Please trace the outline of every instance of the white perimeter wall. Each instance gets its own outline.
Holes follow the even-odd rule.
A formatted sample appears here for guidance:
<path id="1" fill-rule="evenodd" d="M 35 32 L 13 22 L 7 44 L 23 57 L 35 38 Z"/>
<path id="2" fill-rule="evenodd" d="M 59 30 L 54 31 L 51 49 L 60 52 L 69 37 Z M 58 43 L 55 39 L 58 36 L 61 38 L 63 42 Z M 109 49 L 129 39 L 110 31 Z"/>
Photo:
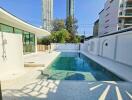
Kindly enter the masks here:
<path id="1" fill-rule="evenodd" d="M 128 31 L 130 32 L 126 32 L 119 34 L 108 36 L 107 36 L 100 38 L 92 39 L 88 41 L 86 41 L 88 42 L 83 45 L 87 46 L 88 44 L 88 50 L 87 52 L 94 55 L 98 55 L 112 60 L 122 63 L 132 66 L 132 31 Z"/>
<path id="2" fill-rule="evenodd" d="M 117 61 L 130 65 L 132 65 L 132 32 L 126 32 L 126 34 L 118 35 L 117 42 L 118 46 L 117 44 L 116 58 L 116 62 Z"/>
<path id="3" fill-rule="evenodd" d="M 79 50 L 79 44 L 65 43 L 67 44 L 54 43 L 52 44 L 52 48 L 50 49 L 55 50 L 60 50 L 61 51 L 66 50 L 70 51 L 71 50 L 75 51 Z"/>
<path id="4" fill-rule="evenodd" d="M 116 38 L 115 34 L 114 36 L 109 36 L 101 38 L 100 37 L 100 42 L 99 55 L 107 58 L 114 59 L 115 51 Z"/>
<path id="5" fill-rule="evenodd" d="M 94 39 L 89 40 L 88 45 L 88 52 L 94 55 L 98 55 L 99 53 L 99 49 L 98 51 L 99 45 L 99 39 L 98 38 L 94 38 Z"/>
<path id="6" fill-rule="evenodd" d="M 78 51 L 80 47 L 80 50 L 92 55 L 99 56 L 110 59 L 114 61 L 121 62 L 119 63 L 124 63 L 124 64 L 132 66 L 132 31 L 128 31 L 130 32 L 126 32 L 118 34 L 107 36 L 99 38 L 94 38 L 87 41 L 86 40 L 84 44 L 56 44 L 52 44 L 52 50 L 61 50 L 59 51 L 67 50 Z"/>
<path id="7" fill-rule="evenodd" d="M 4 39 L 7 40 L 7 44 L 5 45 L 6 57 L 7 57 L 6 60 L 3 60 L 2 55 L 3 55 L 2 42 L 1 31 L 0 34 L 0 78 L 9 75 L 7 74 L 11 74 L 18 73 L 24 71 L 24 67 L 23 54 L 23 46 L 22 39 L 22 35 L 18 34 L 8 33 L 4 33 Z"/>

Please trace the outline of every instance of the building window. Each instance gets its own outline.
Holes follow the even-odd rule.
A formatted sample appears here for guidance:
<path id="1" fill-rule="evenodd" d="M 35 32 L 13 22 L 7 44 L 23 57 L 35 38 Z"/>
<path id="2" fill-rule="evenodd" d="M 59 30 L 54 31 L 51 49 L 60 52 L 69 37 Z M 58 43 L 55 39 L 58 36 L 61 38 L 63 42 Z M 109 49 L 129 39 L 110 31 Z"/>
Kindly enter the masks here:
<path id="1" fill-rule="evenodd" d="M 110 8 L 111 7 L 107 7 L 106 10 L 109 10 Z"/>
<path id="2" fill-rule="evenodd" d="M 14 29 L 14 33 L 21 34 L 23 34 L 23 30 L 22 30 L 15 28 Z"/>
<path id="3" fill-rule="evenodd" d="M 24 40 L 25 44 L 29 44 L 30 40 L 30 33 L 28 32 L 24 32 Z"/>
<path id="4" fill-rule="evenodd" d="M 14 33 L 13 32 L 13 27 L 2 24 L 0 24 L 0 28 L 2 32 Z"/>
<path id="5" fill-rule="evenodd" d="M 106 23 L 110 21 L 110 20 L 109 19 L 104 22 Z"/>
<path id="6" fill-rule="evenodd" d="M 110 27 L 108 26 L 104 27 L 106 28 Z"/>
<path id="7" fill-rule="evenodd" d="M 35 35 L 31 33 L 30 34 L 30 44 L 35 45 Z"/>
<path id="8" fill-rule="evenodd" d="M 24 53 L 26 54 L 31 52 L 35 52 L 35 35 L 31 33 L 27 32 L 24 32 L 23 36 L 24 40 L 23 47 L 24 45 Z"/>
<path id="9" fill-rule="evenodd" d="M 31 52 L 35 52 L 35 35 L 33 33 L 27 32 L 17 28 L 9 26 L 4 24 L 0 24 L 0 31 L 10 33 L 22 34 L 23 48 L 23 50 L 24 54 L 31 53 Z"/>
<path id="10" fill-rule="evenodd" d="M 30 34 L 30 40 L 31 52 L 35 52 L 35 35 L 31 33 Z"/>
<path id="11" fill-rule="evenodd" d="M 115 0 L 110 0 L 110 4 L 111 3 Z"/>
<path id="12" fill-rule="evenodd" d="M 122 20 L 120 19 L 117 21 L 120 23 L 122 23 Z"/>
<path id="13" fill-rule="evenodd" d="M 110 13 L 106 14 L 106 17 L 110 15 L 108 14 Z"/>
<path id="14" fill-rule="evenodd" d="M 120 4 L 120 8 L 123 8 L 125 6 L 122 4 Z"/>
<path id="15" fill-rule="evenodd" d="M 119 15 L 123 15 L 122 11 L 121 13 L 120 11 Z"/>

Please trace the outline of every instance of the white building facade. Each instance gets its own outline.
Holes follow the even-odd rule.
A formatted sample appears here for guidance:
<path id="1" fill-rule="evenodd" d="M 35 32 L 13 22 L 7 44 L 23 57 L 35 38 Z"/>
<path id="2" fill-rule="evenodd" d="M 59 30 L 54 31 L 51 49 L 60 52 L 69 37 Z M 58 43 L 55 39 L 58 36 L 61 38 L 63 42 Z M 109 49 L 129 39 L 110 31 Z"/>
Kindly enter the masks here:
<path id="1" fill-rule="evenodd" d="M 110 33 L 115 32 L 122 29 L 127 28 L 131 26 L 132 26 L 132 0 L 107 0 L 104 6 L 104 8 L 99 14 L 99 36 L 102 36 Z"/>
<path id="2" fill-rule="evenodd" d="M 7 79 L 5 78 L 9 78 L 10 75 L 15 75 L 15 74 L 24 72 L 24 60 L 23 56 L 27 54 L 36 53 L 37 51 L 37 35 L 42 36 L 47 36 L 51 34 L 47 31 L 36 27 L 23 21 L 16 17 L 4 10 L 5 9 L 0 8 L 0 80 Z"/>

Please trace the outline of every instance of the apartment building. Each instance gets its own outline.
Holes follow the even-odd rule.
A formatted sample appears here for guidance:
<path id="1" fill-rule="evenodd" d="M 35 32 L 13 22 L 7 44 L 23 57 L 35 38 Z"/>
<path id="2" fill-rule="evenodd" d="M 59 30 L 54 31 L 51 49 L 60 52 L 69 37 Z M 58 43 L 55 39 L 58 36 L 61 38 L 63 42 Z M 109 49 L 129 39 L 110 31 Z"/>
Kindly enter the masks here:
<path id="1" fill-rule="evenodd" d="M 42 0 L 42 9 L 43 7 L 42 11 L 43 9 L 42 13 L 43 27 L 44 29 L 49 31 L 50 32 L 53 28 L 52 24 L 53 18 L 53 0 Z"/>
<path id="2" fill-rule="evenodd" d="M 94 22 L 93 32 L 93 36 L 96 37 L 98 36 L 98 33 L 99 29 L 98 31 L 99 27 L 99 19 Z"/>
<path id="3" fill-rule="evenodd" d="M 132 26 L 132 0 L 107 0 L 104 6 L 104 8 L 99 14 L 99 36 L 105 35 L 119 30 L 130 27 Z"/>
<path id="4" fill-rule="evenodd" d="M 67 17 L 71 16 L 74 17 L 74 0 L 67 0 L 67 4 L 66 11 L 67 15 L 66 13 Z"/>

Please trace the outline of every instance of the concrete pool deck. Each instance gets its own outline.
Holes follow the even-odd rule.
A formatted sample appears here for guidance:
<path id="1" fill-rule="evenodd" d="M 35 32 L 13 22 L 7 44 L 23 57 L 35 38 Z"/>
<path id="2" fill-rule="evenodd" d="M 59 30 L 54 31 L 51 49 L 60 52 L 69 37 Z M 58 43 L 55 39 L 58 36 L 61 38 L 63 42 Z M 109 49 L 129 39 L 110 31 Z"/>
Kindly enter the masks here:
<path id="1" fill-rule="evenodd" d="M 97 56 L 94 56 L 90 54 L 84 53 L 86 52 L 80 52 L 83 54 L 94 61 L 101 65 L 105 68 L 118 76 L 127 81 L 128 81 L 132 82 L 132 66 L 128 66 L 117 62 L 113 61 L 112 60 Z"/>
<path id="2" fill-rule="evenodd" d="M 58 55 L 62 52 L 51 51 L 53 52 L 40 52 L 36 54 L 29 55 L 25 55 L 24 57 L 24 61 L 25 63 L 29 63 L 32 62 L 30 63 L 34 62 L 32 63 L 36 64 L 40 65 L 39 64 L 44 66 L 42 67 L 47 67 Z"/>
<path id="3" fill-rule="evenodd" d="M 43 79 L 43 77 L 40 72 L 40 70 L 44 70 L 60 53 L 55 51 L 51 53 L 40 53 L 27 56 L 25 56 L 25 62 L 32 62 L 46 65 L 44 66 L 33 68 L 28 67 L 27 70 L 31 70 L 29 71 L 23 75 L 18 77 L 19 78 L 3 81 L 2 82 L 2 88 L 3 100 L 106 100 L 104 99 L 111 100 L 132 100 L 132 83 L 130 82 L 100 82 L 102 81 L 98 82 L 78 81 L 65 81 L 55 80 L 57 81 Z M 115 66 L 115 68 L 117 70 L 113 70 L 114 68 L 114 66 L 112 67 L 111 67 L 114 63 L 112 64 L 103 58 L 97 58 L 95 56 L 89 55 L 89 59 L 90 58 L 96 61 L 98 59 L 99 63 L 101 62 L 107 65 L 111 68 L 110 70 L 117 72 L 117 71 L 122 73 L 122 76 L 124 71 L 126 75 L 125 76 L 129 75 L 131 76 L 127 77 L 130 81 L 132 74 L 129 72 L 132 72 L 132 71 L 129 67 L 127 70 L 125 69 L 125 65 L 122 69 L 121 67 L 121 71 L 118 71 L 118 66 Z M 128 72 L 126 71 L 128 70 L 129 70 Z"/>
<path id="4" fill-rule="evenodd" d="M 79 81 L 65 81 L 53 80 L 49 80 L 41 79 L 40 76 L 40 72 L 36 71 L 31 72 L 18 79 L 10 81 L 11 82 L 3 82 L 2 84 L 2 88 L 3 100 L 131 100 L 132 98 L 132 84 L 127 82 L 106 82 L 108 81 L 101 82 L 97 82 Z"/>

